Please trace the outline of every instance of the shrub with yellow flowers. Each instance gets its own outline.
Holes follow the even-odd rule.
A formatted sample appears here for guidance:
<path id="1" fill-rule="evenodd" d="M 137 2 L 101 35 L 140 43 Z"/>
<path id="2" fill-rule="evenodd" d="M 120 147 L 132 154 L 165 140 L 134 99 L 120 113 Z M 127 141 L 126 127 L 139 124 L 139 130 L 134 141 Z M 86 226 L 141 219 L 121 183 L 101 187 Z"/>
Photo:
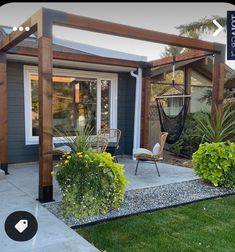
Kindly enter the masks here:
<path id="1" fill-rule="evenodd" d="M 62 207 L 63 216 L 73 216 L 77 218 L 82 218 L 99 214 L 106 214 L 109 210 L 120 207 L 120 206 L 123 201 L 127 181 L 124 175 L 124 169 L 123 165 L 113 162 L 112 156 L 108 153 L 96 153 L 91 149 L 79 152 L 72 152 L 64 154 L 60 162 L 57 166 L 58 170 L 56 173 L 56 178 L 63 194 Z"/>

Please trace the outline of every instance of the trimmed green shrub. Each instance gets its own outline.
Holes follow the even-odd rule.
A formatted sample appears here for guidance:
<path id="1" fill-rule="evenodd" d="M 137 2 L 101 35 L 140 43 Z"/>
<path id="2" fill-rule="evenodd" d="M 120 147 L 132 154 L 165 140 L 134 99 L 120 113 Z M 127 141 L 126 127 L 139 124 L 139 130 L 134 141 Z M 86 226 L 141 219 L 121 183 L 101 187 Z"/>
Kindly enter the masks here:
<path id="1" fill-rule="evenodd" d="M 230 142 L 220 142 L 218 143 L 208 143 L 200 144 L 199 148 L 193 155 L 192 160 L 196 174 L 203 179 L 210 182 L 215 186 L 222 186 L 231 188 L 235 188 L 235 144 Z"/>
<path id="2" fill-rule="evenodd" d="M 111 209 L 119 207 L 123 201 L 124 198 L 125 188 L 127 181 L 124 175 L 124 170 L 123 165 L 113 162 L 112 156 L 108 153 L 102 153 L 100 154 L 96 153 L 91 149 L 81 152 L 75 152 L 67 153 L 63 156 L 60 164 L 58 165 L 59 169 L 56 174 L 56 178 L 59 184 L 63 194 L 62 211 L 64 216 L 73 216 L 77 218 L 82 218 L 99 214 L 105 214 Z"/>

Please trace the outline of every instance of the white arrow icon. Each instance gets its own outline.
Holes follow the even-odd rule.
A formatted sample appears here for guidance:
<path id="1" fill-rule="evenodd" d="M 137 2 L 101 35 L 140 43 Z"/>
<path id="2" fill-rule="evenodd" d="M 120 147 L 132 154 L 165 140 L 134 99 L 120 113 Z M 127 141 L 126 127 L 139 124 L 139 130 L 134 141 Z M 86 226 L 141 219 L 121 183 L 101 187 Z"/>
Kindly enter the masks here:
<path id="1" fill-rule="evenodd" d="M 216 19 L 214 19 L 213 22 L 217 27 L 218 28 L 213 34 L 214 37 L 218 35 L 224 28 L 218 23 Z"/>

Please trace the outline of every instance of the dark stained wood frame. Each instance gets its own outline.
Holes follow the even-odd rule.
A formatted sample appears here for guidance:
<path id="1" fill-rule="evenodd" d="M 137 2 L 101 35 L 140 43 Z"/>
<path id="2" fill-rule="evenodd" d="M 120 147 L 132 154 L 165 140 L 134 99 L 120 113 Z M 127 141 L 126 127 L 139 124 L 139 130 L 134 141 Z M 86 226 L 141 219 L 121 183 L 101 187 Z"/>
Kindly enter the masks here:
<path id="1" fill-rule="evenodd" d="M 191 81 L 192 71 L 191 67 L 187 66 L 184 69 L 184 86 L 185 94 L 187 95 L 191 95 Z M 189 103 L 188 111 L 190 111 L 191 107 L 191 104 Z"/>
<path id="2" fill-rule="evenodd" d="M 92 63 L 97 64 L 101 64 L 126 67 L 136 68 L 141 67 L 142 63 L 137 61 L 127 60 L 112 58 L 98 56 L 82 54 L 80 53 L 64 52 L 58 51 L 53 51 L 53 59 L 63 60 L 68 61 L 74 61 Z M 32 48 L 20 46 L 17 46 L 15 50 L 12 52 L 8 52 L 11 54 L 21 55 L 28 56 L 38 57 L 38 49 L 36 48 Z"/>
<path id="3" fill-rule="evenodd" d="M 197 51 L 193 50 L 193 51 L 188 52 L 177 55 L 176 55 L 175 59 L 175 63 L 187 60 L 189 60 L 203 57 L 204 56 L 209 56 L 213 54 L 214 53 L 210 53 L 203 51 Z M 173 60 L 173 56 L 170 56 L 155 60 L 149 62 L 152 68 L 157 67 L 163 66 L 165 65 L 172 64 Z"/>
<path id="4" fill-rule="evenodd" d="M 15 46 L 21 41 L 37 30 L 39 45 L 38 51 L 39 59 L 39 85 L 40 95 L 39 99 L 40 115 L 40 134 L 39 136 L 40 142 L 39 191 L 39 200 L 44 202 L 52 200 L 52 177 L 51 173 L 52 167 L 52 120 L 51 105 L 52 83 L 52 70 L 53 66 L 52 59 L 52 48 L 51 44 L 52 38 L 52 29 L 53 25 L 63 26 L 106 34 L 147 41 L 189 48 L 214 53 L 215 57 L 213 84 L 212 113 L 215 113 L 215 106 L 222 108 L 223 101 L 224 73 L 224 57 L 225 49 L 223 45 L 200 40 L 183 37 L 155 31 L 104 21 L 75 15 L 53 10 L 42 8 L 29 18 L 22 26 L 27 26 L 31 29 L 28 32 L 24 31 L 19 31 L 13 32 L 0 41 L 0 57 L 2 57 L 7 50 Z M 7 109 L 0 113 L 3 121 L 0 131 L 0 140 L 1 138 L 0 151 L 4 152 L 1 157 L 1 162 L 8 162 L 5 158 L 7 148 L 7 131 L 6 127 L 7 117 Z M 0 81 L 2 86 L 0 90 L 1 104 L 5 109 L 7 104 L 6 91 L 6 73 L 2 73 L 6 70 L 6 61 L 0 64 L 1 74 Z M 143 111 L 144 114 L 148 108 L 149 92 L 144 91 L 143 96 L 144 106 L 148 106 Z M 145 116 L 142 125 L 142 132 L 147 131 L 146 124 L 147 116 Z M 144 83 L 148 83 L 148 79 L 144 79 Z"/>
<path id="5" fill-rule="evenodd" d="M 52 151 L 53 149 L 52 145 L 53 133 L 53 129 L 52 98 L 53 93 L 52 82 L 52 68 L 53 64 L 52 47 L 52 38 L 44 37 L 38 38 L 39 58 L 38 70 L 39 74 L 39 137 L 39 176 L 39 200 L 44 202 L 51 201 L 53 197 L 52 178 L 51 174 L 53 167 L 53 155 Z"/>

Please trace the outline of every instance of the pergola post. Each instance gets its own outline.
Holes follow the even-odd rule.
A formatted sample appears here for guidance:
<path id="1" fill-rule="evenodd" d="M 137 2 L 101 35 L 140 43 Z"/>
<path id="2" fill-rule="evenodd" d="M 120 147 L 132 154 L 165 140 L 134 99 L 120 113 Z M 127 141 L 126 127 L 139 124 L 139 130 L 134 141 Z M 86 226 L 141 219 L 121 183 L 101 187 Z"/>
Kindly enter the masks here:
<path id="1" fill-rule="evenodd" d="M 142 103 L 141 110 L 141 147 L 145 148 L 149 148 L 148 138 L 149 136 L 149 114 L 150 108 L 151 88 L 151 83 L 150 70 L 148 67 L 146 70 L 145 68 L 143 72 L 142 83 L 142 98 L 141 105 Z"/>
<path id="2" fill-rule="evenodd" d="M 212 97 L 212 101 L 211 114 L 213 118 L 215 116 L 217 111 L 223 111 L 224 91 L 224 81 L 225 75 L 224 77 L 225 59 L 225 46 L 220 44 L 215 44 L 219 49 L 220 47 L 220 53 L 215 53 L 214 57 L 213 72 L 213 78 Z"/>
<path id="3" fill-rule="evenodd" d="M 53 137 L 53 126 L 52 103 L 52 96 L 53 92 L 52 83 L 53 57 L 52 42 L 52 38 L 43 36 L 38 39 L 39 65 L 38 63 L 39 85 L 39 202 L 48 202 L 53 200 L 53 190 L 52 175 L 51 173 L 53 169 L 52 141 Z"/>
<path id="4" fill-rule="evenodd" d="M 7 76 L 6 57 L 6 53 L 2 52 L 2 54 L 0 51 L 0 168 L 5 171 L 5 174 L 9 174 L 8 171 L 8 127 L 7 123 L 8 119 L 7 112 L 8 114 L 7 105 Z"/>

